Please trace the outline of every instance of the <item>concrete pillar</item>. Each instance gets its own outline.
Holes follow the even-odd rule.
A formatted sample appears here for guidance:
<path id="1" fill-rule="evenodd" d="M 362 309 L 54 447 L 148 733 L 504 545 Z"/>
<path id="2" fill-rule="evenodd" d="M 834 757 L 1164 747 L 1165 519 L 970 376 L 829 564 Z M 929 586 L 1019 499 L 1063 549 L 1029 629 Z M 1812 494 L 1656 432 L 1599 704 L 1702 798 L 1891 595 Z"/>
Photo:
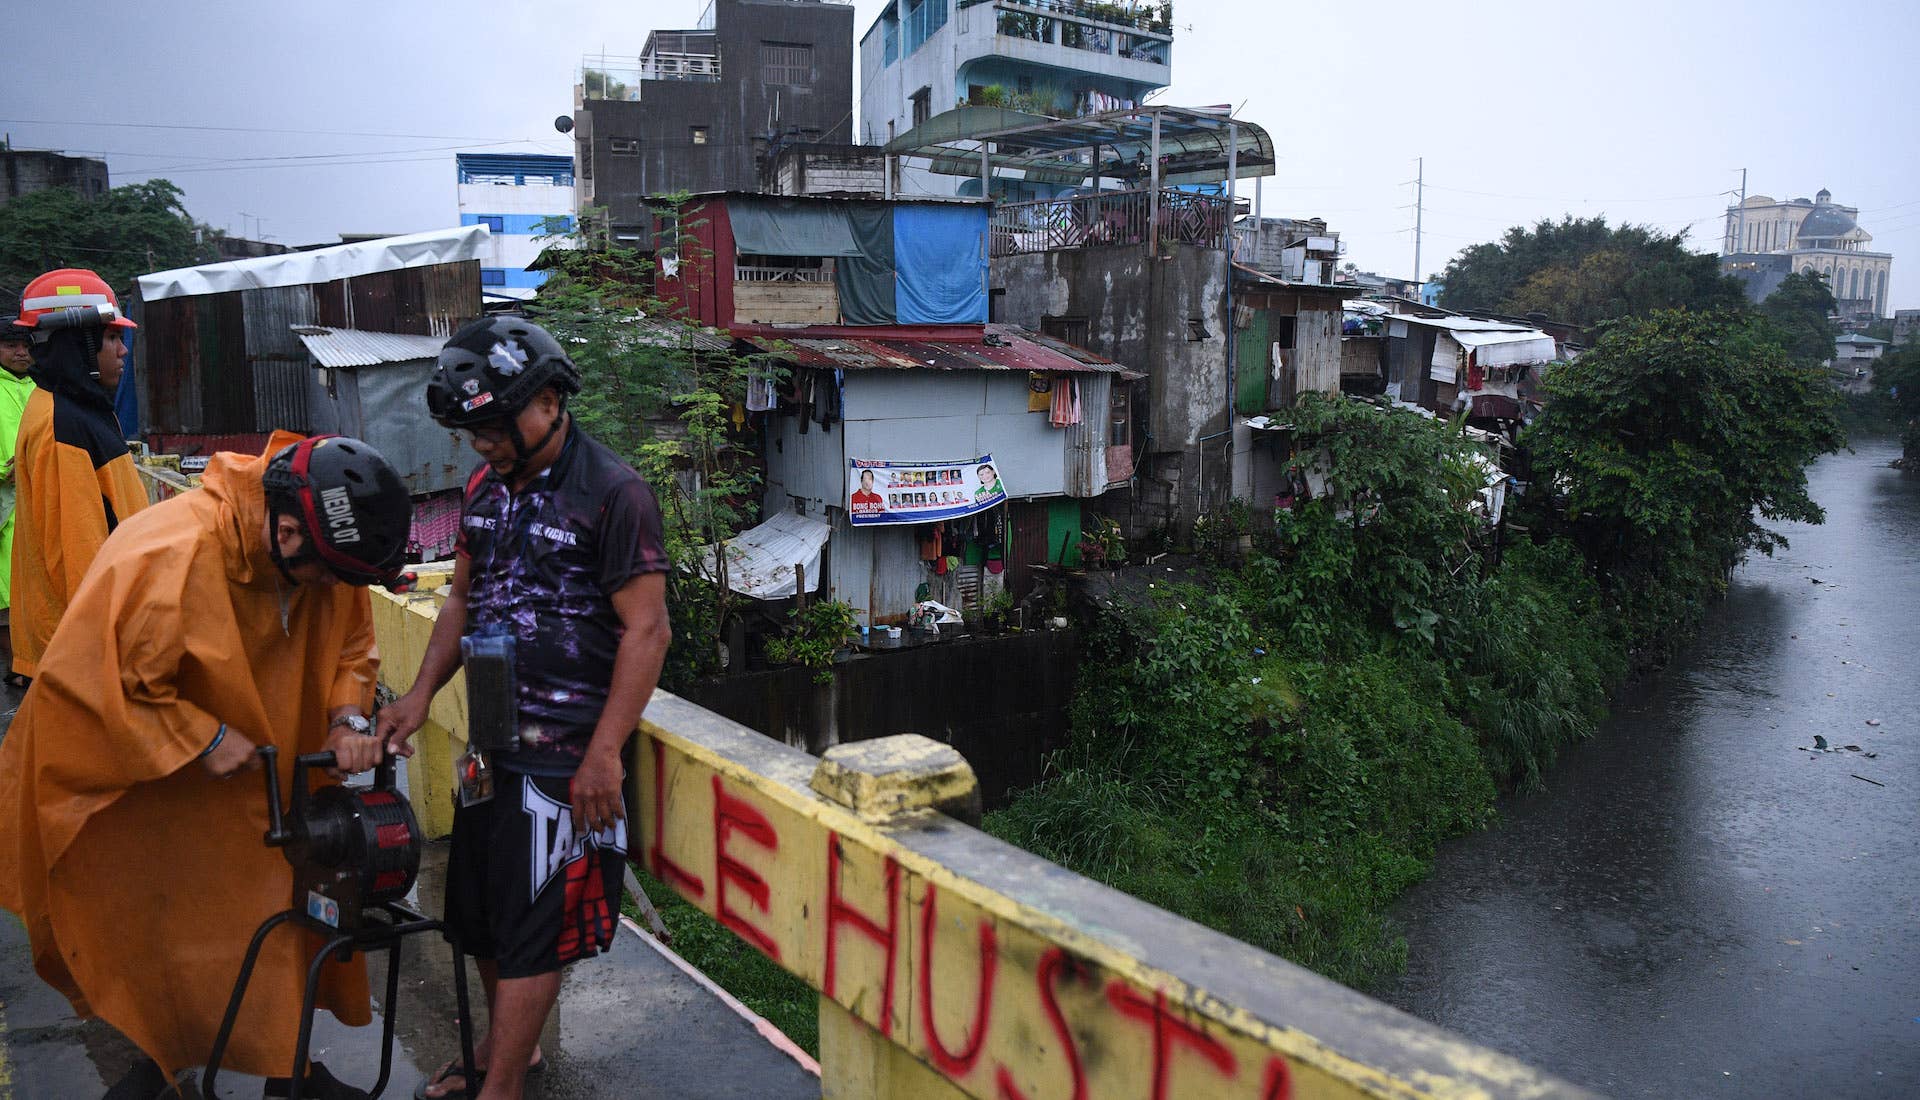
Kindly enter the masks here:
<path id="1" fill-rule="evenodd" d="M 931 809 L 978 826 L 981 810 L 978 783 L 970 767 L 954 748 L 917 735 L 901 735 L 835 746 L 825 751 L 808 784 L 813 791 L 850 809 L 864 820 L 879 823 Z M 889 1100 L 898 1096 L 930 1100 L 963 1100 L 967 1095 L 937 1071 L 824 995 L 819 1000 L 819 1046 L 822 1096 L 827 1100 Z"/>

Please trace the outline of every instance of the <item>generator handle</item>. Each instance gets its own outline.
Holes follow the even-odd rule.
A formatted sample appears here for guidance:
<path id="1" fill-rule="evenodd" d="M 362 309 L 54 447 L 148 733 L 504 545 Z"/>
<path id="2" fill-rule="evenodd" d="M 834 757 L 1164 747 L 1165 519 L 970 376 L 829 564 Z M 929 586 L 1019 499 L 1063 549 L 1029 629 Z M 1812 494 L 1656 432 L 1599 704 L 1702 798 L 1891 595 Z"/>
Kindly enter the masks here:
<path id="1" fill-rule="evenodd" d="M 285 824 L 277 767 L 278 748 L 270 744 L 258 746 L 256 752 L 261 761 L 269 813 L 269 828 L 264 837 L 265 844 L 270 847 L 280 847 L 286 845 L 291 838 Z"/>

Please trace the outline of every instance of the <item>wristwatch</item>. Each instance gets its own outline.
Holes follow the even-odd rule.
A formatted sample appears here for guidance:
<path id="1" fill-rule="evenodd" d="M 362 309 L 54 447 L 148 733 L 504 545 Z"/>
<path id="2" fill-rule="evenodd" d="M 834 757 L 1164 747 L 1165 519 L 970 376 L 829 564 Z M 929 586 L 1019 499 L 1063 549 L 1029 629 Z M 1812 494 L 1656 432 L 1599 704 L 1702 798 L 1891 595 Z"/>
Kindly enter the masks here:
<path id="1" fill-rule="evenodd" d="M 341 726 L 345 726 L 353 733 L 361 735 L 371 735 L 373 731 L 372 723 L 367 717 L 357 714 L 347 714 L 333 719 L 329 725 L 328 730 Z"/>

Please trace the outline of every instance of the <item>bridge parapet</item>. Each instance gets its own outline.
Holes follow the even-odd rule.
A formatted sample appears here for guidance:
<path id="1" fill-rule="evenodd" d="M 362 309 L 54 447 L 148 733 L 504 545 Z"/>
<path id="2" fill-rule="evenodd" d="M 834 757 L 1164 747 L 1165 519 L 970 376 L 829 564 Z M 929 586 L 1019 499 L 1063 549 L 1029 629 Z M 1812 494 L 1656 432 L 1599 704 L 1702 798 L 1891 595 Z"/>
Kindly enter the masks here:
<path id="1" fill-rule="evenodd" d="M 1539 1097 L 1589 1095 L 1506 1056 L 1479 1047 L 1267 953 L 1098 884 L 980 832 L 961 819 L 979 812 L 971 771 L 951 748 L 911 735 L 835 747 L 819 760 L 662 691 L 652 699 L 632 748 L 630 852 L 651 874 L 820 992 L 822 1093 L 834 1098 L 975 1097 L 991 1100 L 1074 1098 Z M 430 599 L 379 596 L 390 605 L 376 614 L 383 652 L 409 676 L 430 622 Z M 449 791 L 430 781 L 413 786 L 422 821 L 434 820 L 422 798 L 448 803 Z M 458 716 L 436 707 L 437 727 L 458 738 Z M 388 643 L 393 630 L 419 635 L 416 642 Z"/>

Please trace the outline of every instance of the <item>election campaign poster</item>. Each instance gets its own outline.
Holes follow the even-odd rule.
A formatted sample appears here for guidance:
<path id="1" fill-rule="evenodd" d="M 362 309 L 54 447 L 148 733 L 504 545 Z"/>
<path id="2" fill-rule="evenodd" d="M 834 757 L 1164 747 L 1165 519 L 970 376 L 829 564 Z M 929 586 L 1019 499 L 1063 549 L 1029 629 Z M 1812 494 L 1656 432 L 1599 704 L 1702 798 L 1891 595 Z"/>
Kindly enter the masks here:
<path id="1" fill-rule="evenodd" d="M 1001 473 L 991 454 L 970 460 L 914 462 L 853 458 L 849 463 L 847 508 L 852 526 L 926 523 L 960 518 L 996 507 L 1008 498 Z"/>

